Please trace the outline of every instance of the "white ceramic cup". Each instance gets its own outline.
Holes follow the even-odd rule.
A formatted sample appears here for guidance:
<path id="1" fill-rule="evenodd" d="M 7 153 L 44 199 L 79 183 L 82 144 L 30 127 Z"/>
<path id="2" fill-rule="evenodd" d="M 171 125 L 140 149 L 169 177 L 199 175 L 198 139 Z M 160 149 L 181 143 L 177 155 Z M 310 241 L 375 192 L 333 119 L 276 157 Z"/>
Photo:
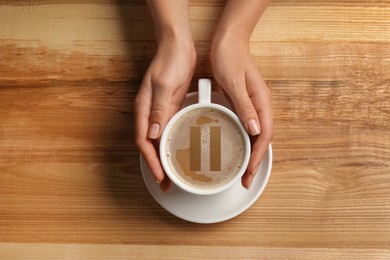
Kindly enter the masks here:
<path id="1" fill-rule="evenodd" d="M 163 167 L 167 175 L 172 182 L 180 188 L 190 193 L 202 195 L 209 195 L 219 193 L 231 187 L 241 179 L 248 165 L 250 156 L 250 150 L 251 150 L 249 137 L 245 129 L 241 123 L 237 115 L 227 108 L 225 107 L 211 102 L 211 81 L 208 79 L 200 79 L 198 85 L 198 94 L 199 98 L 197 103 L 184 108 L 176 113 L 170 120 L 164 130 L 160 142 L 160 159 Z M 190 186 L 181 180 L 171 165 L 169 157 L 166 156 L 167 144 L 167 139 L 170 132 L 175 123 L 187 113 L 198 108 L 211 108 L 219 111 L 225 114 L 235 122 L 239 128 L 240 132 L 244 139 L 244 159 L 240 169 L 233 179 L 231 179 L 223 185 L 210 189 L 203 189 Z"/>

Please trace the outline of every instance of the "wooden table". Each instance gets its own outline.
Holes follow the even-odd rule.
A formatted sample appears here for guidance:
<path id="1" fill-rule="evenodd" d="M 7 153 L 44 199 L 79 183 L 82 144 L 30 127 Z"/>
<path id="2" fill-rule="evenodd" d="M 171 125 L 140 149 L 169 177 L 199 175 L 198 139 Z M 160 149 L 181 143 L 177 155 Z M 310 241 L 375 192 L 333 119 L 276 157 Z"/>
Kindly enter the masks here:
<path id="1" fill-rule="evenodd" d="M 350 0 L 326 1 L 275 0 L 271 3 L 251 38 L 251 52 L 268 85 L 272 89 L 275 124 L 273 169 L 269 183 L 260 199 L 245 213 L 224 223 L 207 225 L 190 223 L 173 216 L 160 207 L 149 194 L 141 177 L 137 151 L 134 144 L 133 101 L 144 72 L 152 58 L 156 47 L 151 19 L 143 1 L 111 1 L 97 0 L 75 1 L 56 0 L 28 1 L 0 0 L 0 259 L 111 259 L 115 258 L 194 259 L 202 258 L 327 259 L 390 259 L 390 4 L 389 0 L 359 1 Z M 193 84 L 201 77 L 212 77 L 208 57 L 210 40 L 224 1 L 191 0 L 192 27 L 198 54 L 198 62 Z"/>

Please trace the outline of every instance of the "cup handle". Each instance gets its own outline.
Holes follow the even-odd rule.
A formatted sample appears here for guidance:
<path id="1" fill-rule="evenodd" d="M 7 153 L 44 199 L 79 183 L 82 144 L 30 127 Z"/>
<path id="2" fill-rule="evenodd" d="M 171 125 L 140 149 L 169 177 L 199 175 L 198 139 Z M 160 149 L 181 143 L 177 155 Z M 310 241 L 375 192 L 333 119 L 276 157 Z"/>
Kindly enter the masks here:
<path id="1" fill-rule="evenodd" d="M 199 79 L 198 84 L 198 103 L 211 103 L 211 80 L 209 79 Z"/>

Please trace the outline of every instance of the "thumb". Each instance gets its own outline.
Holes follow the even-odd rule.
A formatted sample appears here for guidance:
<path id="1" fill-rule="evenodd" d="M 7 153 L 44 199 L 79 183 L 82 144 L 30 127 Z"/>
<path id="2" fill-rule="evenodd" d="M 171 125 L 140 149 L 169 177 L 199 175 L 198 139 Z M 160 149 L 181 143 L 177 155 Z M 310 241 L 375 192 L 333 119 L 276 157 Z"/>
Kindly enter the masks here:
<path id="1" fill-rule="evenodd" d="M 260 126 L 259 122 L 258 115 L 249 96 L 246 90 L 246 88 L 244 88 L 245 90 L 230 97 L 233 103 L 237 113 L 241 121 L 250 135 L 255 136 L 260 134 Z"/>
<path id="2" fill-rule="evenodd" d="M 152 139 L 156 139 L 160 137 L 163 130 L 169 119 L 170 108 L 171 102 L 171 95 L 170 91 L 166 88 L 162 87 L 155 87 L 153 93 L 152 107 L 151 109 L 149 125 L 148 134 L 148 138 Z"/>

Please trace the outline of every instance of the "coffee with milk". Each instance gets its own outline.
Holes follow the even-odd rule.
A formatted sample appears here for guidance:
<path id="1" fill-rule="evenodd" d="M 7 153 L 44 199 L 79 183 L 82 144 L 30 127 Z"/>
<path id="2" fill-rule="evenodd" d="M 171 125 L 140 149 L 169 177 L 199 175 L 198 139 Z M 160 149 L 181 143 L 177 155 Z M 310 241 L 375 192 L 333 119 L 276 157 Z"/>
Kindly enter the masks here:
<path id="1" fill-rule="evenodd" d="M 245 140 L 239 127 L 235 121 L 227 114 L 217 109 L 204 107 L 192 110 L 180 117 L 171 128 L 168 133 L 165 151 L 169 167 L 180 180 L 190 186 L 197 189 L 214 189 L 224 185 L 235 177 L 239 172 L 243 164 L 245 157 Z"/>

